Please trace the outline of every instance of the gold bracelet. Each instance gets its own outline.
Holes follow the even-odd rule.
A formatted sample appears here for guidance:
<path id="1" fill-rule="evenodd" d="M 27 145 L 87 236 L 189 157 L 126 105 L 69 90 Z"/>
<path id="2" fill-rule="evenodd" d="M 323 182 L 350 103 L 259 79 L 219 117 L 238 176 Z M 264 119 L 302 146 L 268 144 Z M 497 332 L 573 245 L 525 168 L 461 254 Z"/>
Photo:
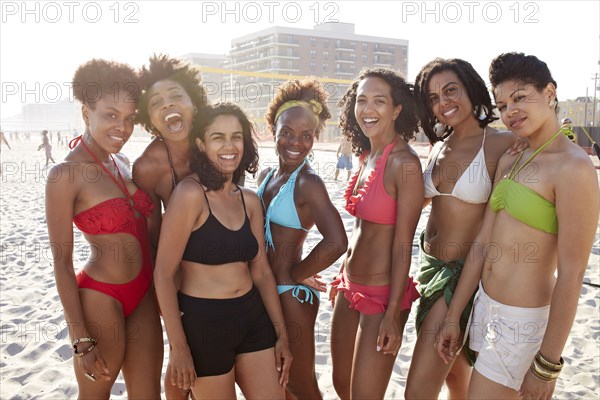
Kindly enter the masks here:
<path id="1" fill-rule="evenodd" d="M 533 363 L 532 364 L 530 367 L 530 370 L 534 377 L 540 380 L 545 382 L 549 382 L 551 380 L 546 378 L 545 377 L 538 374 L 534 368 Z"/>
<path id="2" fill-rule="evenodd" d="M 562 357 L 560 357 L 559 364 L 555 364 L 549 361 L 543 357 L 539 351 L 538 352 L 535 357 L 535 358 L 538 362 L 538 363 L 547 369 L 554 371 L 560 371 L 564 365 L 564 361 Z"/>
<path id="3" fill-rule="evenodd" d="M 536 360 L 534 358 L 534 364 L 535 362 L 536 369 L 538 372 L 542 372 L 544 374 L 550 379 L 556 379 L 560 375 L 560 371 L 555 371 L 549 370 L 542 365 Z"/>
<path id="4" fill-rule="evenodd" d="M 533 372 L 535 376 L 545 381 L 549 381 L 557 379 L 560 373 L 559 371 L 549 371 L 541 366 L 534 357 L 534 360 L 533 360 L 530 368 L 532 372 Z"/>

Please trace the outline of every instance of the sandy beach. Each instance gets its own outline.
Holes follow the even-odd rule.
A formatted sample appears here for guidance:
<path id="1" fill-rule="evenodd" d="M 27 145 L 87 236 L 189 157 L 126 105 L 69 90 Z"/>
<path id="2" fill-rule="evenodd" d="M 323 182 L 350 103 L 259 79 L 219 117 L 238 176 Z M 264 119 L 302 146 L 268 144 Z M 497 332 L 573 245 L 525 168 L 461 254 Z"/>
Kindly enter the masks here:
<path id="1" fill-rule="evenodd" d="M 0 347 L 0 399 L 69 399 L 77 397 L 77 388 L 72 365 L 72 352 L 58 294 L 55 287 L 51 254 L 44 214 L 44 188 L 48 169 L 44 165 L 45 159 L 43 151 L 35 151 L 41 140 L 34 135 L 31 141 L 11 142 L 12 150 L 2 147 L 1 158 L 3 173 L 1 178 L 0 217 L 1 252 L 0 295 L 1 336 Z M 563 354 L 565 367 L 557 383 L 554 399 L 598 399 L 600 391 L 600 288 L 583 284 L 577 315 Z M 332 382 L 332 371 L 329 338 L 332 309 L 326 294 L 321 294 L 322 301 L 316 324 L 316 368 L 319 385 L 326 399 L 337 398 Z M 334 182 L 335 164 L 335 145 L 317 145 L 313 167 L 325 181 L 331 198 L 341 215 L 348 234 L 352 228 L 352 218 L 343 208 L 343 194 L 347 182 Z M 387 399 L 402 399 L 416 334 L 414 325 L 415 305 L 404 333 L 404 340 L 393 371 L 386 395 Z M 600 241 L 597 232 L 584 281 L 600 284 Z M 80 232 L 75 229 L 74 264 L 78 270 L 88 257 L 88 248 Z M 149 140 L 134 139 L 125 146 L 123 152 L 133 161 L 142 151 Z M 277 161 L 271 145 L 261 147 L 261 169 Z M 127 399 L 124 380 L 120 375 L 112 389 L 111 399 Z M 314 228 L 309 234 L 304 251 L 308 252 L 321 237 Z M 66 147 L 54 144 L 53 155 L 56 160 L 62 160 L 67 153 Z M 339 260 L 322 274 L 329 283 L 339 268 Z M 416 236 L 424 229 L 429 213 L 428 207 L 422 213 Z M 416 274 L 418 251 L 415 237 L 411 274 Z M 246 186 L 256 189 L 256 180 L 247 177 Z M 165 360 L 163 364 L 163 377 L 167 362 L 168 352 L 165 335 Z M 422 145 L 418 152 L 426 152 L 427 148 Z M 446 398 L 445 388 L 440 398 Z"/>

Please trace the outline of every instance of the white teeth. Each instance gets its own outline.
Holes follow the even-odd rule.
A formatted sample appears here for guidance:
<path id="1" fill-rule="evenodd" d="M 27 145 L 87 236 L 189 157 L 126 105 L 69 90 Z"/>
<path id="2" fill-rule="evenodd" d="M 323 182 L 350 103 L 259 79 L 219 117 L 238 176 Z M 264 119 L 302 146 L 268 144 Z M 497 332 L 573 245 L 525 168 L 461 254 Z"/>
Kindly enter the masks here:
<path id="1" fill-rule="evenodd" d="M 227 160 L 233 160 L 235 157 L 235 155 L 222 155 L 219 157 Z"/>
<path id="2" fill-rule="evenodd" d="M 300 152 L 296 152 L 288 150 L 287 152 L 291 155 L 294 155 L 295 156 L 300 154 Z"/>
<path id="3" fill-rule="evenodd" d="M 442 115 L 447 116 L 448 116 L 454 113 L 457 109 L 456 107 L 453 108 L 443 113 Z"/>
<path id="4" fill-rule="evenodd" d="M 124 138 L 116 136 L 109 135 L 110 138 L 116 141 L 118 141 L 122 143 L 123 141 L 124 143 Z"/>
<path id="5" fill-rule="evenodd" d="M 177 117 L 181 118 L 181 114 L 177 113 L 169 113 L 169 114 L 165 116 L 164 121 L 166 122 L 170 119 L 176 117 Z"/>
<path id="6" fill-rule="evenodd" d="M 373 123 L 378 121 L 378 119 L 376 118 L 365 118 L 362 120 L 366 123 Z"/>

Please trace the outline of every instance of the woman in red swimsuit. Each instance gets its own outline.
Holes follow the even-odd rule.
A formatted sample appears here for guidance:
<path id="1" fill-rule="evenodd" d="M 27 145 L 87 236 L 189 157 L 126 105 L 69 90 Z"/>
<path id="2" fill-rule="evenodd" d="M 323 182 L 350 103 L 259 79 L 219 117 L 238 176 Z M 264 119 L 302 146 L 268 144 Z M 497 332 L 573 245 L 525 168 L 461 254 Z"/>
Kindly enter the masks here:
<path id="1" fill-rule="evenodd" d="M 342 265 L 340 276 L 333 282 L 330 297 L 334 304 L 331 341 L 334 386 L 340 398 L 383 398 L 402 340 L 403 330 L 413 301 L 418 298 L 414 283 L 409 276 L 413 238 L 420 215 L 424 195 L 420 162 L 417 154 L 407 143 L 417 131 L 417 120 L 411 85 L 393 71 L 384 69 L 371 69 L 363 72 L 346 93 L 340 103 L 342 109 L 340 125 L 344 134 L 352 143 L 353 151 L 360 156 L 360 168 L 351 181 L 346 194 L 346 209 L 356 218 L 347 253 Z"/>
<path id="2" fill-rule="evenodd" d="M 74 97 L 83 103 L 82 112 L 86 127 L 84 135 L 73 140 L 70 152 L 64 162 L 52 168 L 48 178 L 46 190 L 46 214 L 49 236 L 53 252 L 56 284 L 63 307 L 74 352 L 74 367 L 79 389 L 79 398 L 109 398 L 112 385 L 122 370 L 129 398 L 159 398 L 163 351 L 161 327 L 156 302 L 151 290 L 152 268 L 146 220 L 153 208 L 150 197 L 134 185 L 126 168 L 112 155 L 119 152 L 132 134 L 139 87 L 136 74 L 129 66 L 101 60 L 92 60 L 78 69 L 73 79 Z M 82 270 L 75 276 L 72 259 L 73 237 L 73 223 L 82 231 L 90 246 L 90 257 Z"/>

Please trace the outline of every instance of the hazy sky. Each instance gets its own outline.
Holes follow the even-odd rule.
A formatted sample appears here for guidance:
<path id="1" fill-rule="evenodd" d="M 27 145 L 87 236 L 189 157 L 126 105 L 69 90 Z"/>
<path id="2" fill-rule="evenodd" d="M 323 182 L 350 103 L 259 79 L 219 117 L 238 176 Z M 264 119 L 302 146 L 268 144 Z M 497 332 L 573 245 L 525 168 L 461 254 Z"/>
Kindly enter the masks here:
<path id="1" fill-rule="evenodd" d="M 600 1 L 295 1 L 110 1 L 0 1 L 0 92 L 2 105 L 0 117 L 5 117 L 20 111 L 21 103 L 52 102 L 69 95 L 68 83 L 78 65 L 92 58 L 104 58 L 127 62 L 136 67 L 146 62 L 151 53 L 167 53 L 174 56 L 192 52 L 227 54 L 233 38 L 275 25 L 311 29 L 317 22 L 354 22 L 357 34 L 405 39 L 409 40 L 409 59 L 408 80 L 413 81 L 420 68 L 433 57 L 458 57 L 470 61 L 487 82 L 487 72 L 490 61 L 501 52 L 518 51 L 536 55 L 548 63 L 558 84 L 559 99 L 584 96 L 587 87 L 593 96 L 593 74 L 599 71 L 600 49 Z"/>

